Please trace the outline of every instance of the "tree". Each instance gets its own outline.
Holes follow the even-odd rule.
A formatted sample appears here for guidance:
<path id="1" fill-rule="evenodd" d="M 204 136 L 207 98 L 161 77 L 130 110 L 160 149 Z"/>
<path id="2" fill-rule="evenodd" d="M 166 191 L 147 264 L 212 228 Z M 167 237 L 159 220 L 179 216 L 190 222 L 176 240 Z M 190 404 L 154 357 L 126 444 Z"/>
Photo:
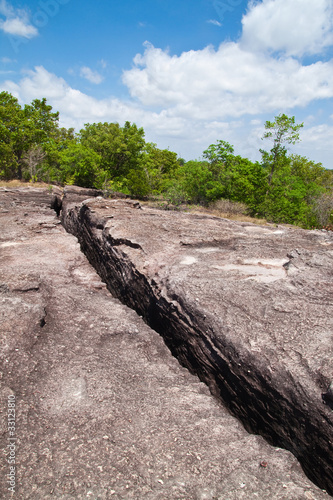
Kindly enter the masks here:
<path id="1" fill-rule="evenodd" d="M 179 168 L 179 164 L 177 160 L 177 154 L 167 149 L 160 150 L 155 143 L 146 143 L 140 159 L 140 166 L 146 177 L 146 181 L 149 187 L 149 193 L 158 194 L 163 191 L 170 178 L 174 178 L 176 172 Z"/>
<path id="2" fill-rule="evenodd" d="M 97 188 L 101 188 L 105 175 L 104 171 L 100 168 L 101 160 L 101 156 L 91 149 L 87 148 L 81 144 L 73 142 L 71 142 L 66 149 L 60 150 L 61 172 L 62 177 L 61 179 L 62 183 L 75 184 L 82 187 Z"/>
<path id="3" fill-rule="evenodd" d="M 145 144 L 144 137 L 144 130 L 127 121 L 123 128 L 117 123 L 102 123 L 86 124 L 84 129 L 80 130 L 79 140 L 83 146 L 93 150 L 101 156 L 101 168 L 108 173 L 111 179 L 120 179 L 128 174 L 130 170 L 138 168 L 140 158 Z"/>
<path id="4" fill-rule="evenodd" d="M 193 160 L 185 163 L 184 167 L 180 167 L 179 173 L 180 175 L 179 184 L 181 189 L 180 190 L 185 196 L 188 201 L 195 204 L 207 205 L 209 202 L 214 201 L 222 196 L 222 187 L 220 183 L 214 179 L 213 175 L 209 168 L 209 164 L 204 161 Z"/>
<path id="5" fill-rule="evenodd" d="M 323 227 L 328 226 L 332 227 L 333 223 L 333 191 L 328 191 L 318 195 L 312 201 L 312 211 L 316 219 L 316 226 Z"/>
<path id="6" fill-rule="evenodd" d="M 234 147 L 227 142 L 223 140 L 218 140 L 216 144 L 211 145 L 203 152 L 203 156 L 209 163 L 209 168 L 213 175 L 217 181 L 222 171 L 225 170 L 232 160 L 234 155 Z"/>
<path id="7" fill-rule="evenodd" d="M 268 185 L 271 185 L 275 171 L 284 165 L 287 154 L 287 149 L 285 144 L 294 144 L 299 141 L 299 130 L 303 127 L 303 123 L 296 125 L 295 122 L 295 117 L 289 117 L 285 114 L 281 114 L 275 117 L 275 122 L 266 121 L 265 126 L 266 131 L 261 139 L 269 138 L 273 140 L 273 146 L 269 153 L 261 149 L 260 151 L 262 154 L 264 167 L 269 170 L 268 179 Z"/>
<path id="8" fill-rule="evenodd" d="M 291 169 L 292 175 L 298 176 L 305 182 L 310 185 L 315 183 L 316 185 L 329 188 L 332 187 L 333 175 L 332 177 L 333 172 L 325 169 L 321 163 L 316 163 L 312 161 L 307 158 L 300 155 L 294 154 L 290 156 L 291 162 Z"/>
<path id="9" fill-rule="evenodd" d="M 210 145 L 203 153 L 208 162 L 208 168 L 215 183 L 215 195 L 225 199 L 244 203 L 249 206 L 250 210 L 255 214 L 257 205 L 262 202 L 262 197 L 265 192 L 265 174 L 261 166 L 258 162 L 254 163 L 247 159 L 240 156 L 235 156 L 233 146 L 224 140 L 220 140 L 215 144 Z"/>
<path id="10" fill-rule="evenodd" d="M 19 163 L 24 147 L 24 135 L 22 132 L 22 124 L 24 120 L 22 109 L 18 102 L 18 100 L 9 93 L 4 91 L 0 93 L 0 172 L 1 176 L 7 179 L 13 178 L 19 176 Z"/>
<path id="11" fill-rule="evenodd" d="M 73 145 L 79 143 L 73 128 L 67 129 L 63 127 L 56 130 L 56 131 L 47 142 L 43 144 L 43 149 L 46 153 L 46 158 L 44 164 L 45 165 L 43 173 L 43 178 L 49 182 L 55 182 L 59 183 L 63 182 L 63 178 L 67 176 L 63 174 L 64 166 L 62 163 L 62 153 Z"/>
<path id="12" fill-rule="evenodd" d="M 261 166 L 258 162 L 252 162 L 248 159 L 238 155 L 233 157 L 232 159 L 221 172 L 219 179 L 220 182 L 223 187 L 223 192 L 222 197 L 237 202 L 245 203 L 248 207 L 249 211 L 254 214 L 258 212 L 258 207 L 263 201 L 267 187 L 266 176 Z"/>
<path id="13" fill-rule="evenodd" d="M 27 165 L 27 169 L 31 180 L 34 182 L 38 180 L 38 176 L 40 172 L 38 168 L 42 163 L 46 156 L 46 154 L 43 150 L 41 146 L 37 145 L 39 146 L 34 146 L 29 149 L 27 153 L 23 157 L 23 162 Z"/>
<path id="14" fill-rule="evenodd" d="M 1 175 L 7 178 L 22 178 L 23 156 L 31 149 L 38 145 L 42 146 L 50 141 L 57 131 L 58 125 L 59 113 L 52 113 L 52 107 L 47 105 L 45 97 L 41 100 L 35 99 L 31 105 L 25 105 L 24 110 L 20 106 L 17 99 L 7 92 L 0 92 L 0 143 L 1 165 L 0 169 Z"/>
<path id="15" fill-rule="evenodd" d="M 30 130 L 30 140 L 36 144 L 42 144 L 47 142 L 57 134 L 59 117 L 59 112 L 52 112 L 52 106 L 47 104 L 46 97 L 41 100 L 35 98 L 30 105 L 24 105 L 24 115 Z"/>

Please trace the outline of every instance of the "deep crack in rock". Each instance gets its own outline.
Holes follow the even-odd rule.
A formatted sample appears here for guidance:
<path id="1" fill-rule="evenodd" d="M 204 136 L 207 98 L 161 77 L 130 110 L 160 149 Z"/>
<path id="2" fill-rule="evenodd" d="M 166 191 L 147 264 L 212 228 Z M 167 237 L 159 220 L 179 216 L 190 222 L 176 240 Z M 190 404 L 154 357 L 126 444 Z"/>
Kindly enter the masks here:
<path id="1" fill-rule="evenodd" d="M 224 399 L 248 429 L 288 444 L 293 443 L 304 463 L 313 442 L 313 478 L 323 488 L 331 468 L 332 412 L 328 404 L 332 378 L 332 243 L 329 234 L 236 224 L 229 221 L 139 208 L 136 202 L 96 199 L 81 201 L 98 193 L 73 187 L 66 188 L 63 210 L 95 261 L 108 278 L 108 287 L 133 308 L 126 307 L 113 297 L 80 250 L 76 238 L 65 232 L 50 209 L 52 190 L 31 188 L 8 191 L 0 188 L 0 220 L 2 227 L 0 242 L 0 327 L 1 333 L 0 374 L 1 411 L 6 408 L 8 395 L 16 395 L 19 448 L 17 464 L 17 499 L 83 498 L 168 500 L 259 499 L 325 499 L 328 495 L 308 480 L 294 456 L 284 449 L 270 446 L 262 437 L 247 433 L 238 421 L 209 394 L 208 388 L 172 357 L 162 340 L 163 334 L 177 357 L 206 382 L 218 399 Z M 9 500 L 5 476 L 8 469 L 5 461 L 1 470 L 0 497 Z M 0 434 L 0 448 L 5 451 L 8 433 L 3 425 Z M 158 335 L 140 319 L 133 309 L 150 321 L 162 335 Z M 303 425 L 308 427 L 308 441 L 304 439 Z M 282 267 L 288 259 L 292 261 L 288 270 Z M 322 456 L 329 449 L 325 460 Z"/>
<path id="2" fill-rule="evenodd" d="M 319 387 L 314 395 L 312 389 L 307 389 L 308 381 L 298 378 L 276 359 L 274 351 L 268 347 L 271 357 L 271 365 L 265 358 L 248 349 L 246 345 L 230 334 L 230 321 L 223 327 L 223 316 L 216 322 L 211 311 L 203 315 L 198 303 L 186 299 L 186 289 L 181 295 L 176 293 L 168 275 L 154 279 L 136 266 L 132 254 L 119 247 L 119 240 L 129 247 L 142 250 L 142 243 L 130 244 L 130 237 L 120 238 L 119 224 L 115 231 L 104 223 L 98 213 L 98 202 L 88 201 L 79 205 L 72 204 L 69 196 L 62 217 L 65 228 L 77 237 L 83 251 L 106 284 L 112 294 L 143 317 L 149 326 L 160 334 L 175 357 L 186 367 L 208 385 L 212 393 L 226 404 L 232 413 L 238 417 L 249 432 L 261 434 L 272 444 L 290 450 L 299 460 L 309 478 L 318 485 L 333 494 L 333 438 L 332 415 L 322 403 Z M 244 243 L 241 235 L 237 243 L 235 238 L 223 240 L 217 239 L 212 250 L 234 251 L 237 244 L 241 247 Z M 286 273 L 301 253 L 298 249 L 281 262 L 281 268 Z M 183 259 L 184 264 L 189 266 L 197 261 L 195 256 Z M 206 251 L 207 245 L 200 243 L 193 243 L 192 247 Z M 285 306 L 275 306 L 276 314 L 288 312 Z M 191 243 L 181 238 L 180 245 L 190 247 Z M 115 211 L 114 221 L 122 211 L 119 204 L 119 211 Z M 309 372 L 308 365 L 298 368 Z M 331 400 L 327 394 L 322 397 L 327 402 Z M 295 287 L 297 282 L 290 281 L 290 287 Z M 269 289 L 262 288 L 263 297 Z M 129 218 L 126 211 L 122 221 Z M 249 231 L 257 231 L 254 225 Z M 284 279 L 286 274 L 276 279 Z M 141 218 L 136 224 L 143 223 Z"/>

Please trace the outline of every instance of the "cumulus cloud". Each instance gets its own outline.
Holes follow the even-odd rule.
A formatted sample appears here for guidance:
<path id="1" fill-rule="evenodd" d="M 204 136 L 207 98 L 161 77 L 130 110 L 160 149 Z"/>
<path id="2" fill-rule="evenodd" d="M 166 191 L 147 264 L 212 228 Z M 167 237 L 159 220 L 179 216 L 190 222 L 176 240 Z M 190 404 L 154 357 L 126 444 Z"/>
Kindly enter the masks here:
<path id="1" fill-rule="evenodd" d="M 211 119 L 267 112 L 278 109 L 290 109 L 296 106 L 304 106 L 316 99 L 333 97 L 333 62 L 318 62 L 308 66 L 304 66 L 294 58 L 273 58 L 266 54 L 244 50 L 238 42 L 223 43 L 217 51 L 211 47 L 196 51 L 185 52 L 178 56 L 172 56 L 160 49 L 147 45 L 144 54 L 134 57 L 135 67 L 123 73 L 123 81 L 127 85 L 132 96 L 146 106 L 161 108 L 167 107 L 184 116 Z"/>
<path id="2" fill-rule="evenodd" d="M 103 77 L 96 71 L 91 70 L 89 67 L 83 66 L 85 67 L 81 67 L 80 72 L 80 76 L 86 79 L 90 82 L 95 84 L 99 84 L 103 81 Z"/>
<path id="3" fill-rule="evenodd" d="M 333 60 L 321 61 L 314 59 L 312 63 L 304 64 L 300 56 L 307 54 L 315 54 L 331 45 L 333 0 L 306 0 L 263 0 L 250 2 L 247 14 L 243 17 L 243 33 L 238 41 L 224 42 L 217 48 L 209 46 L 199 50 L 191 50 L 175 56 L 146 42 L 143 53 L 135 55 L 133 68 L 123 72 L 123 81 L 132 97 L 125 100 L 113 98 L 97 99 L 69 86 L 66 81 L 40 67 L 28 72 L 17 84 L 9 80 L 1 87 L 17 96 L 23 104 L 44 95 L 59 113 L 63 126 L 80 128 L 87 122 L 109 121 L 123 123 L 128 120 L 144 127 L 148 138 L 163 147 L 169 146 L 188 158 L 195 157 L 220 137 L 235 145 L 237 153 L 253 157 L 253 151 L 262 147 L 261 137 L 264 129 L 264 121 L 281 112 L 292 112 L 297 107 L 305 107 L 316 100 L 333 98 Z M 327 156 L 330 163 L 333 151 L 332 126 L 317 124 L 310 122 L 302 132 L 304 143 L 321 145 L 312 147 L 312 151 L 332 150 Z M 87 67 L 83 67 L 80 72 L 81 76 L 96 84 L 101 83 L 103 76 Z"/>
<path id="4" fill-rule="evenodd" d="M 178 140 L 187 139 L 194 142 L 197 138 L 202 139 L 202 130 L 200 124 L 194 124 L 186 118 L 175 114 L 166 108 L 157 113 L 146 110 L 132 102 L 125 102 L 113 97 L 105 99 L 97 99 L 71 87 L 64 79 L 49 72 L 40 65 L 33 70 L 27 71 L 19 83 L 8 80 L 0 84 L 0 89 L 10 92 L 22 103 L 27 103 L 37 98 L 45 97 L 55 110 L 60 112 L 61 126 L 74 127 L 78 130 L 86 123 L 105 121 L 123 123 L 127 120 L 136 123 L 147 131 L 152 131 L 154 135 L 148 140 L 157 140 L 158 137 L 165 138 L 165 147 L 170 146 L 170 138 Z M 189 137 L 188 131 L 191 127 L 192 132 Z"/>
<path id="5" fill-rule="evenodd" d="M 123 123 L 127 120 L 134 122 L 141 126 L 152 126 L 164 133 L 170 130 L 180 130 L 181 118 L 171 116 L 167 110 L 163 110 L 160 114 L 148 112 L 133 103 L 125 102 L 113 97 L 105 99 L 97 99 L 71 87 L 65 80 L 48 71 L 41 65 L 32 70 L 26 71 L 24 76 L 18 83 L 8 80 L 0 85 L 0 89 L 8 91 L 18 98 L 20 102 L 27 103 L 37 98 L 45 97 L 56 110 L 60 112 L 62 126 L 79 128 L 88 122 L 106 121 Z"/>
<path id="6" fill-rule="evenodd" d="M 333 0 L 278 0 L 264 0 L 259 3 L 254 1 L 250 2 L 249 10 L 242 19 L 243 31 L 241 44 L 249 50 L 268 50 L 276 52 L 283 52 L 288 56 L 302 56 L 306 54 L 319 54 L 324 48 L 333 44 L 333 36 L 332 32 L 333 22 Z"/>
<path id="7" fill-rule="evenodd" d="M 325 62 L 319 61 L 304 65 L 298 56 L 318 52 L 333 43 L 332 35 L 333 17 L 333 0 L 319 0 L 315 3 L 311 0 L 254 0 L 249 3 L 248 11 L 242 20 L 243 34 L 237 42 L 223 42 L 218 49 L 209 46 L 201 50 L 193 50 L 185 52 L 178 56 L 169 53 L 146 42 L 144 53 L 135 55 L 133 68 L 123 72 L 123 82 L 128 88 L 131 96 L 144 106 L 157 110 L 166 109 L 175 116 L 197 119 L 222 119 L 292 109 L 297 106 L 303 107 L 316 100 L 333 97 L 333 60 Z"/>
<path id="8" fill-rule="evenodd" d="M 261 139 L 264 129 L 264 120 L 254 119 L 246 116 L 240 119 L 224 120 L 220 117 L 216 119 L 207 116 L 194 119 L 191 114 L 182 113 L 179 108 L 167 107 L 158 111 L 150 110 L 140 105 L 130 101 L 126 102 L 113 97 L 106 99 L 97 99 L 71 87 L 65 80 L 48 71 L 41 66 L 25 73 L 18 83 L 8 80 L 0 85 L 0 89 L 8 91 L 18 98 L 21 103 L 28 103 L 37 98 L 45 97 L 55 110 L 60 112 L 60 125 L 66 127 L 73 127 L 79 130 L 87 123 L 108 121 L 122 124 L 127 120 L 145 128 L 147 140 L 157 142 L 160 148 L 169 147 L 188 159 L 198 158 L 209 145 L 222 138 L 234 145 L 236 153 L 255 159 L 259 159 L 259 148 L 263 146 Z M 302 130 L 303 144 L 311 145 L 311 150 L 301 150 L 299 154 L 304 154 L 315 160 L 313 152 L 317 152 L 317 161 L 331 162 L 333 138 L 333 128 L 324 124 L 314 126 L 307 130 Z M 273 116 L 267 116 L 268 120 Z"/>
<path id="9" fill-rule="evenodd" d="M 38 66 L 33 70 L 27 71 L 18 84 L 8 80 L 1 87 L 14 95 L 23 103 L 29 102 L 36 98 L 45 97 L 61 115 L 64 126 L 70 126 L 81 127 L 84 123 L 105 120 L 114 121 L 118 121 L 123 111 L 127 117 L 130 114 L 131 110 L 119 100 L 111 98 L 109 99 L 99 100 L 85 94 L 78 90 L 71 87 L 64 79 L 49 72 L 43 66 Z"/>
<path id="10" fill-rule="evenodd" d="M 0 15 L 5 17 L 5 19 L 0 19 L 0 28 L 4 33 L 25 38 L 30 39 L 38 35 L 38 31 L 35 26 L 30 23 L 28 11 L 23 9 L 15 9 L 9 4 L 5 0 L 1 0 L 0 5 Z"/>
<path id="11" fill-rule="evenodd" d="M 315 150 L 320 151 L 332 151 L 333 137 L 333 127 L 328 124 L 320 124 L 308 128 L 302 132 L 302 140 L 301 149 L 306 145 L 311 151 Z"/>

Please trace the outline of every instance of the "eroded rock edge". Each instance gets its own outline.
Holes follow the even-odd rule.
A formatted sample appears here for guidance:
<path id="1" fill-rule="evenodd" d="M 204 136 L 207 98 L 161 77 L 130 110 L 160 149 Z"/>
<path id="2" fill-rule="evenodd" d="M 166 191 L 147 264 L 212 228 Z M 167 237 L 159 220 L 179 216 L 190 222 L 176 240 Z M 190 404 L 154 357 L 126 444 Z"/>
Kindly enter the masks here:
<path id="1" fill-rule="evenodd" d="M 292 452 L 298 459 L 308 477 L 321 488 L 333 495 L 333 447 L 331 441 L 331 424 L 322 408 L 305 393 L 301 383 L 293 378 L 291 374 L 279 372 L 273 375 L 260 361 L 244 348 L 227 341 L 222 331 L 214 332 L 214 326 L 199 312 L 169 290 L 162 292 L 157 284 L 138 271 L 129 257 L 106 227 L 106 221 L 100 218 L 84 204 L 73 206 L 64 204 L 62 218 L 65 229 L 77 237 L 82 250 L 107 286 L 112 295 L 131 308 L 144 318 L 148 325 L 162 336 L 173 355 L 187 368 L 209 386 L 211 392 L 225 403 L 231 412 L 241 420 L 245 428 L 250 432 L 262 435 L 270 444 L 284 448 Z"/>

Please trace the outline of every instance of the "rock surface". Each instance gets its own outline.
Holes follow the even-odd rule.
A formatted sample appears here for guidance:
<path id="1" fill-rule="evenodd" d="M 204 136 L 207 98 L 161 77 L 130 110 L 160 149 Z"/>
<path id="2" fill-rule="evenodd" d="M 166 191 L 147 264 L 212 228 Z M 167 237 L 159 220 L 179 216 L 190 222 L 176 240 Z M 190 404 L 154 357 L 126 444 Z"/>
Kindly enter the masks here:
<path id="1" fill-rule="evenodd" d="M 161 334 L 175 357 L 210 387 L 211 392 L 227 404 L 232 413 L 240 419 L 248 430 L 262 435 L 272 444 L 290 450 L 299 460 L 307 474 L 313 481 L 333 494 L 333 416 L 330 401 L 330 384 L 333 379 L 333 233 L 282 227 L 262 227 L 247 223 L 238 223 L 217 218 L 143 208 L 131 201 L 91 199 L 74 206 L 70 204 L 71 197 L 68 193 L 63 212 L 63 221 L 66 228 L 78 237 L 82 248 L 113 294 L 140 314 L 153 329 Z"/>
<path id="2" fill-rule="evenodd" d="M 105 285 L 83 255 L 75 237 L 66 233 L 55 213 L 49 209 L 53 198 L 46 190 L 0 190 L 0 328 L 1 334 L 0 375 L 1 413 L 0 444 L 1 450 L 0 497 L 37 500 L 61 499 L 176 500 L 321 499 L 329 497 L 307 479 L 295 457 L 287 451 L 270 446 L 262 437 L 247 433 L 242 426 L 209 392 L 208 388 L 171 356 L 162 339 L 133 311 L 111 296 Z M 209 321 L 220 325 L 219 308 L 210 313 L 205 292 L 189 274 L 194 271 L 193 258 L 209 266 L 214 253 L 222 244 L 191 246 L 191 233 L 185 229 L 183 245 L 177 239 L 168 244 L 163 234 L 175 237 L 179 221 L 187 221 L 205 232 L 210 224 L 218 222 L 140 209 L 131 202 L 102 201 L 97 199 L 73 210 L 65 203 L 67 226 L 82 233 L 82 244 L 89 254 L 86 238 L 104 245 L 118 257 L 117 269 L 123 280 L 116 290 L 126 289 L 138 303 L 137 291 L 133 273 L 144 276 L 148 283 L 169 305 L 169 317 L 182 317 L 186 325 L 197 315 L 211 328 Z M 15 495 L 8 491 L 9 452 L 8 412 L 8 401 L 13 401 L 15 396 L 15 424 Z M 175 349 L 191 355 L 188 343 L 193 343 L 196 351 L 198 332 Z M 322 404 L 322 416 L 330 423 L 331 410 Z M 217 275 L 222 291 L 224 277 Z M 250 307 L 249 296 L 241 308 Z M 169 254 L 171 243 L 178 251 Z M 141 296 L 142 304 L 151 299 Z M 170 286 L 176 291 L 169 297 Z M 78 222 L 85 224 L 80 232 Z M 235 359 L 241 359 L 235 348 Z M 109 223 L 115 224 L 113 234 Z M 237 345 L 242 346 L 241 335 Z M 211 366 L 202 369 L 211 372 Z"/>

